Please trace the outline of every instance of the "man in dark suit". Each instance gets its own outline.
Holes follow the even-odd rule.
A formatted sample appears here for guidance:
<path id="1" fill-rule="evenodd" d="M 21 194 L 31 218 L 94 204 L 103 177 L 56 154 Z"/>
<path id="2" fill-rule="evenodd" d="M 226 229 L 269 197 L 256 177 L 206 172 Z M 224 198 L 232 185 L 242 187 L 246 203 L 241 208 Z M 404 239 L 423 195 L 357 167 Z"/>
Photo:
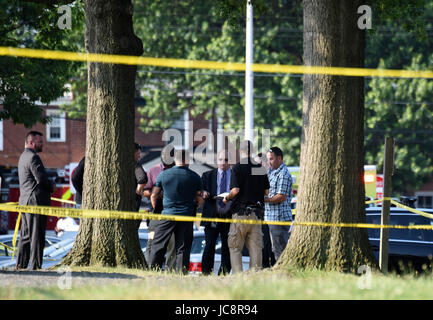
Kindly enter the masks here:
<path id="1" fill-rule="evenodd" d="M 225 204 L 220 200 L 214 199 L 214 197 L 229 190 L 231 174 L 229 153 L 225 150 L 221 150 L 218 154 L 217 162 L 218 168 L 212 170 L 204 173 L 202 177 L 204 193 L 203 193 L 204 203 L 202 217 L 211 218 L 230 218 L 230 203 Z M 226 223 L 202 222 L 202 224 L 205 228 L 205 239 L 206 243 L 202 258 L 202 274 L 211 274 L 214 265 L 215 247 L 219 235 L 222 241 L 221 260 L 221 265 L 218 274 L 225 273 L 229 273 L 231 269 L 230 254 L 227 241 L 230 224 Z"/>
<path id="2" fill-rule="evenodd" d="M 78 165 L 72 173 L 71 180 L 74 187 L 76 191 L 75 200 L 76 204 L 75 207 L 79 209 L 81 208 L 82 200 L 83 183 L 84 171 L 85 161 L 85 157 L 83 157 L 80 161 Z"/>
<path id="3" fill-rule="evenodd" d="M 20 189 L 19 205 L 37 205 L 50 206 L 51 203 L 50 194 L 55 191 L 55 183 L 49 180 L 44 167 L 38 153 L 42 151 L 43 144 L 42 133 L 35 131 L 31 131 L 26 136 L 25 145 L 25 149 L 20 157 L 18 165 L 18 170 Z M 43 215 L 23 213 L 16 267 L 18 269 L 26 269 L 30 261 L 30 270 L 36 270 L 42 267 L 43 252 L 45 244 L 45 234 L 46 230 L 47 216 Z"/>

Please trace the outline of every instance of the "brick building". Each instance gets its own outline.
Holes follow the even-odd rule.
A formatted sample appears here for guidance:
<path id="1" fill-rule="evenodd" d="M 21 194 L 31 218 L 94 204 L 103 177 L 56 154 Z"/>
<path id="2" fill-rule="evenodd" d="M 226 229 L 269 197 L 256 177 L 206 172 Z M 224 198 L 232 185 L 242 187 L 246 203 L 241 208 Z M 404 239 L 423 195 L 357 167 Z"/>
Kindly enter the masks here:
<path id="1" fill-rule="evenodd" d="M 28 131 L 32 130 L 41 131 L 44 135 L 44 149 L 40 156 L 46 168 L 63 168 L 67 165 L 74 162 L 79 162 L 85 153 L 86 129 L 86 119 L 70 119 L 66 117 L 64 113 L 59 110 L 58 106 L 62 104 L 67 104 L 71 102 L 71 97 L 63 97 L 63 98 L 53 102 L 48 106 L 44 106 L 46 115 L 53 116 L 53 121 L 48 125 L 37 124 L 31 128 L 26 128 L 22 125 L 15 124 L 10 120 L 6 120 L 0 121 L 0 167 L 12 168 L 17 167 L 19 158 L 24 148 L 24 139 Z M 179 129 L 182 134 L 183 143 L 178 147 L 189 148 L 189 131 L 187 127 L 188 120 L 193 122 L 193 133 L 202 128 L 211 129 L 216 136 L 217 123 L 215 119 L 206 121 L 203 115 L 193 119 L 190 116 L 190 112 L 185 112 L 181 118 L 173 124 L 173 128 Z M 143 146 L 143 156 L 150 155 L 150 150 L 159 151 L 167 143 L 162 140 L 163 130 L 150 133 L 144 133 L 139 127 L 141 115 L 136 112 L 135 127 L 135 141 Z M 194 141 L 192 145 L 196 146 L 203 141 Z M 212 150 L 216 146 L 216 140 L 213 145 L 208 146 Z M 139 105 L 143 102 L 136 98 L 136 104 Z"/>

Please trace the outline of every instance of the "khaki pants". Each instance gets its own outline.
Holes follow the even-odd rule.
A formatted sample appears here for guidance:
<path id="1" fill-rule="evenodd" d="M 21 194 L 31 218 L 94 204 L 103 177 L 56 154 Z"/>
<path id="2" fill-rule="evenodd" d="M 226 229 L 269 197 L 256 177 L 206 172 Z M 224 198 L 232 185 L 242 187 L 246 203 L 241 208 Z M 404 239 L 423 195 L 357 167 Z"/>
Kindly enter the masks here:
<path id="1" fill-rule="evenodd" d="M 243 272 L 242 261 L 242 250 L 245 244 L 249 250 L 250 260 L 249 269 L 262 269 L 262 260 L 263 238 L 261 227 L 261 224 L 239 224 L 231 223 L 228 238 L 228 244 L 230 252 L 230 259 L 233 273 Z M 232 219 L 258 220 L 258 219 L 254 212 L 249 215 L 243 215 L 233 214 Z"/>

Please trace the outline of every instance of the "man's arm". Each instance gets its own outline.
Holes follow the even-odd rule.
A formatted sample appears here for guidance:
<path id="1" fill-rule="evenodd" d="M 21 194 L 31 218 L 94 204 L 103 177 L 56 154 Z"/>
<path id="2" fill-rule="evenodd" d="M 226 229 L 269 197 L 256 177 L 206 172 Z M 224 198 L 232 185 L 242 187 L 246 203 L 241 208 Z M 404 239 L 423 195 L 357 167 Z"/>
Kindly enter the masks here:
<path id="1" fill-rule="evenodd" d="M 201 179 L 202 179 L 203 190 L 203 194 L 202 195 L 204 199 L 206 199 L 210 198 L 210 172 L 212 171 L 206 171 L 208 172 L 204 172 Z"/>
<path id="2" fill-rule="evenodd" d="M 84 172 L 85 158 L 83 158 L 75 169 L 72 174 L 71 180 L 74 187 L 79 194 L 82 194 L 83 186 L 83 178 Z"/>
<path id="3" fill-rule="evenodd" d="M 155 186 L 152 191 L 152 193 L 150 198 L 152 207 L 155 208 L 157 203 L 157 200 L 161 191 L 161 188 Z"/>
<path id="4" fill-rule="evenodd" d="M 287 199 L 287 196 L 284 194 L 283 194 L 277 193 L 279 194 L 275 194 L 273 197 L 269 198 L 265 198 L 264 201 L 264 202 L 268 203 L 277 204 L 283 202 Z"/>
<path id="5" fill-rule="evenodd" d="M 291 188 L 292 183 L 291 178 L 290 176 L 281 176 L 278 180 L 277 189 L 276 194 L 270 198 L 265 199 L 265 202 L 269 203 L 276 204 L 286 201 Z"/>
<path id="6" fill-rule="evenodd" d="M 202 193 L 201 191 L 197 191 L 196 195 L 196 199 L 195 199 L 198 205 L 199 208 L 203 203 L 203 198 Z"/>
<path id="7" fill-rule="evenodd" d="M 44 167 L 41 160 L 39 156 L 35 155 L 36 156 L 33 156 L 31 160 L 30 169 L 37 183 L 44 189 L 50 193 L 52 193 L 56 190 L 56 186 L 54 182 L 52 182 L 49 180 Z"/>
<path id="8" fill-rule="evenodd" d="M 145 184 L 138 184 L 136 190 L 137 195 L 144 195 L 144 190 Z"/>
<path id="9" fill-rule="evenodd" d="M 233 200 L 234 197 L 240 192 L 240 188 L 232 188 L 229 193 L 229 195 L 225 196 L 223 200 L 224 203 L 228 203 L 229 201 Z"/>
<path id="10" fill-rule="evenodd" d="M 135 171 L 135 175 L 137 182 L 137 184 L 136 193 L 141 196 L 146 185 L 148 181 L 148 178 L 146 173 L 142 167 L 140 166 L 136 166 Z"/>
<path id="11" fill-rule="evenodd" d="M 142 191 L 142 195 L 145 197 L 150 198 L 152 193 L 151 190 L 152 189 L 145 189 Z"/>

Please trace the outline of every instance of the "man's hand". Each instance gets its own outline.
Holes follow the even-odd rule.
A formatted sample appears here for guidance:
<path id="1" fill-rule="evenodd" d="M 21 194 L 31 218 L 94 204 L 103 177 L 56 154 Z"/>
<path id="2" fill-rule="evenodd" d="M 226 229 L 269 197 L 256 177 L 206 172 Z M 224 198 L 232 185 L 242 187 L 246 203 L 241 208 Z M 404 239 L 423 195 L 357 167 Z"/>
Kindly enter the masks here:
<path id="1" fill-rule="evenodd" d="M 226 204 L 230 201 L 234 199 L 233 198 L 237 196 L 240 191 L 240 188 L 232 188 L 230 191 L 228 196 L 224 197 L 222 201 Z M 229 199 L 226 198 L 228 197 Z"/>
<path id="2" fill-rule="evenodd" d="M 206 191 L 203 191 L 203 197 L 204 199 L 208 199 L 210 197 L 210 193 Z"/>

